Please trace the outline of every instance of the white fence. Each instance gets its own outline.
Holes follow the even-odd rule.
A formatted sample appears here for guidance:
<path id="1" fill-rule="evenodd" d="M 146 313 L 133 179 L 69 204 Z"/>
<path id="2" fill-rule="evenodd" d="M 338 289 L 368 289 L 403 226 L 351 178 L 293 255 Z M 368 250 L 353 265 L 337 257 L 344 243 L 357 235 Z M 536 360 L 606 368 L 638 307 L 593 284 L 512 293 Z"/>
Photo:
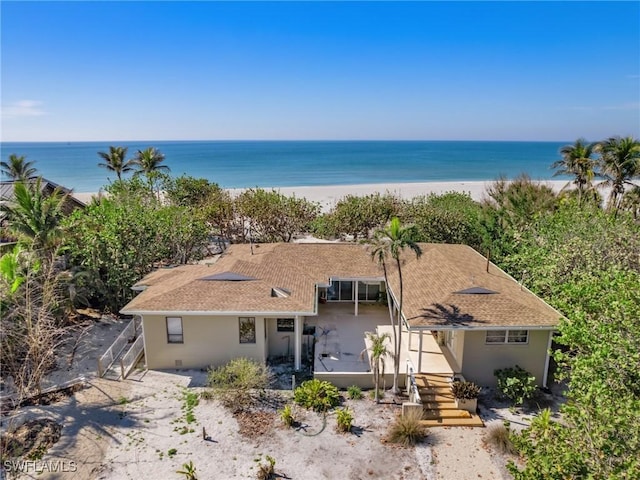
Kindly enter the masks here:
<path id="1" fill-rule="evenodd" d="M 135 341 L 130 348 L 120 360 L 120 363 L 122 379 L 125 379 L 130 372 L 136 364 L 140 358 L 144 350 L 144 338 L 141 334 Z"/>
<path id="2" fill-rule="evenodd" d="M 134 318 L 130 322 L 107 350 L 98 360 L 98 373 L 101 378 L 107 371 L 129 343 L 130 339 L 135 337 L 136 333 L 136 319 Z"/>

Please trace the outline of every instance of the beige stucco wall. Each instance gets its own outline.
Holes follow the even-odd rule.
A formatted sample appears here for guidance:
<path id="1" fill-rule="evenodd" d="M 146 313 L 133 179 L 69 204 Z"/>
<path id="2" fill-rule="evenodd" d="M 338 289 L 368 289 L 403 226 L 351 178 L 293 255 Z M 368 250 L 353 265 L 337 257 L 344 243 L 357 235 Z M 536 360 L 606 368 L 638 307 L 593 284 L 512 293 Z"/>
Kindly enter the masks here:
<path id="1" fill-rule="evenodd" d="M 287 355 L 287 337 L 289 337 L 289 356 L 294 356 L 294 343 L 295 341 L 294 332 L 277 332 L 277 318 L 266 318 L 268 342 L 268 350 L 267 352 L 269 357 L 279 357 Z"/>
<path id="2" fill-rule="evenodd" d="M 495 369 L 511 367 L 517 364 L 534 375 L 538 385 L 542 385 L 549 335 L 549 331 L 530 330 L 529 335 L 529 342 L 525 345 L 502 344 L 498 345 L 493 344 L 489 345 L 485 344 L 486 332 L 466 330 L 464 337 L 464 347 L 462 373 L 466 380 L 472 381 L 484 386 L 496 386 L 496 379 L 493 373 Z"/>
<path id="3" fill-rule="evenodd" d="M 453 333 L 452 346 L 448 347 L 459 367 L 463 364 L 464 356 L 465 330 L 454 330 Z"/>
<path id="4" fill-rule="evenodd" d="M 182 368 L 205 368 L 212 365 L 217 366 L 221 365 L 236 357 L 247 357 L 260 361 L 264 361 L 266 357 L 265 328 L 264 318 L 256 316 L 256 344 L 239 344 L 239 322 L 238 317 L 232 316 L 219 317 L 201 316 L 183 317 L 183 332 L 184 344 L 168 343 L 167 338 L 165 316 L 143 316 L 143 326 L 145 338 L 145 351 L 147 367 L 151 369 L 176 369 L 176 360 L 182 360 Z"/>

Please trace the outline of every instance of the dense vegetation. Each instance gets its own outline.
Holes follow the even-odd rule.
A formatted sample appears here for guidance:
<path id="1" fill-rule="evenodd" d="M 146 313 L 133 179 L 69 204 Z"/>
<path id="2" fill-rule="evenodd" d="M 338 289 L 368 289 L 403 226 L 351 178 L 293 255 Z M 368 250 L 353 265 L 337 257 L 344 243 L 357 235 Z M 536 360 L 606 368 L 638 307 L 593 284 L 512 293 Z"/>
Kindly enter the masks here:
<path id="1" fill-rule="evenodd" d="M 396 217 L 403 223 L 396 230 L 411 231 L 411 241 L 465 243 L 491 256 L 492 260 L 564 314 L 555 341 L 556 379 L 567 381 L 569 402 L 562 409 L 561 423 L 543 411 L 513 442 L 524 458 L 523 467 L 509 466 L 516 479 L 555 479 L 570 478 L 623 479 L 640 478 L 640 190 L 640 143 L 632 138 L 613 137 L 593 145 L 583 140 L 563 148 L 554 166 L 560 174 L 572 176 L 565 190 L 559 194 L 523 176 L 511 181 L 499 179 L 487 189 L 485 201 L 477 202 L 460 192 L 426 196 L 407 201 L 390 194 L 343 197 L 329 212 L 321 213 L 317 204 L 259 188 L 248 190 L 236 198 L 209 180 L 170 176 L 159 151 L 152 149 L 137 152 L 133 159 L 126 160 L 126 149 L 116 147 L 100 154 L 104 167 L 118 176 L 102 197 L 65 218 L 61 192 L 45 198 L 33 184 L 17 183 L 15 201 L 3 207 L 4 226 L 20 244 L 2 258 L 2 376 L 11 375 L 20 389 L 34 390 L 51 362 L 51 352 L 68 326 L 69 311 L 81 303 L 116 312 L 132 297 L 130 286 L 160 264 L 192 262 L 222 242 L 289 241 L 296 235 L 311 232 L 320 237 L 375 241 L 385 230 L 393 237 L 389 222 Z M 23 181 L 35 174 L 33 163 L 13 154 L 1 167 L 6 174 Z M 382 262 L 398 260 L 389 249 L 380 249 Z M 598 181 L 611 193 L 603 198 L 597 188 Z"/>

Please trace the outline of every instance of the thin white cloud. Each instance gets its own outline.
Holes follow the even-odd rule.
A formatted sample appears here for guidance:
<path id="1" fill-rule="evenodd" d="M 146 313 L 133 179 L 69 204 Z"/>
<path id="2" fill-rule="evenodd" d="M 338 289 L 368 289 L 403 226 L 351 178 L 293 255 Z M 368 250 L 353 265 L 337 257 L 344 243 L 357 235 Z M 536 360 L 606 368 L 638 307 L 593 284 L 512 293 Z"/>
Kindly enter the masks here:
<path id="1" fill-rule="evenodd" d="M 43 102 L 31 100 L 22 100 L 2 106 L 2 117 L 6 118 L 21 117 L 32 117 L 46 115 L 47 113 L 41 107 Z"/>
<path id="2" fill-rule="evenodd" d="M 623 104 L 601 107 L 605 110 L 636 110 L 640 109 L 640 102 L 631 102 Z"/>
<path id="3" fill-rule="evenodd" d="M 589 112 L 605 110 L 617 110 L 621 111 L 638 110 L 640 109 L 640 102 L 630 102 L 616 105 L 594 106 L 569 106 L 562 108 L 566 110 L 576 111 Z"/>
<path id="4" fill-rule="evenodd" d="M 594 109 L 594 107 L 590 106 L 570 106 L 566 107 L 567 110 L 580 111 L 593 111 Z"/>

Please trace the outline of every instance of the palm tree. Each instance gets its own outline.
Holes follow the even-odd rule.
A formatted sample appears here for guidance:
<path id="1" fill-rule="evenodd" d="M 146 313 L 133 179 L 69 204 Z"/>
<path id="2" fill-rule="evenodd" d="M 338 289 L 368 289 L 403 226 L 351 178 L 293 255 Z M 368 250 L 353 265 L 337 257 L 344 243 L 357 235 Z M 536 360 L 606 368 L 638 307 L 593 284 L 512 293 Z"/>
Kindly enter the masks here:
<path id="1" fill-rule="evenodd" d="M 577 188 L 578 194 L 578 202 L 581 203 L 583 195 L 585 192 L 593 189 L 592 182 L 595 174 L 594 169 L 595 165 L 595 161 L 592 157 L 595 145 L 581 138 L 571 145 L 565 145 L 559 150 L 563 158 L 553 163 L 552 168 L 557 169 L 553 176 L 564 175 L 571 175 L 575 177 L 573 181 Z"/>
<path id="2" fill-rule="evenodd" d="M 402 341 L 403 319 L 402 320 L 403 297 L 403 282 L 401 262 L 402 253 L 406 248 L 410 248 L 416 255 L 418 259 L 422 253 L 421 247 L 414 240 L 417 236 L 416 226 L 412 225 L 403 227 L 397 217 L 394 217 L 388 226 L 375 234 L 382 242 L 386 243 L 387 252 L 386 257 L 390 257 L 395 260 L 398 273 L 399 283 L 398 314 L 397 323 L 396 322 L 398 332 L 394 355 L 394 383 L 393 390 L 395 394 L 399 393 L 397 382 L 399 373 L 399 366 Z"/>
<path id="3" fill-rule="evenodd" d="M 122 174 L 132 170 L 132 160 L 125 160 L 128 148 L 119 146 L 109 146 L 109 152 L 98 152 L 99 156 L 104 159 L 104 163 L 100 162 L 98 166 L 105 168 L 116 173 L 118 180 L 122 180 Z"/>
<path id="4" fill-rule="evenodd" d="M 365 332 L 365 335 L 371 344 L 361 352 L 360 357 L 363 358 L 368 352 L 370 357 L 371 368 L 374 379 L 374 385 L 375 391 L 374 396 L 376 403 L 380 403 L 379 396 L 380 376 L 384 377 L 385 369 L 385 357 L 392 355 L 390 353 L 386 345 L 387 340 L 390 338 L 388 332 L 381 335 L 371 332 Z"/>
<path id="5" fill-rule="evenodd" d="M 50 195 L 44 195 L 41 186 L 42 178 L 40 177 L 30 186 L 22 182 L 17 182 L 14 187 L 14 200 L 1 207 L 6 215 L 10 230 L 23 240 L 32 245 L 34 250 L 42 253 L 44 258 L 46 253 L 53 253 L 60 244 L 62 233 L 60 227 L 60 222 L 64 215 L 64 207 L 68 194 L 64 194 L 58 186 Z"/>
<path id="6" fill-rule="evenodd" d="M 137 167 L 136 174 L 143 174 L 147 176 L 153 172 L 169 172 L 170 168 L 168 166 L 160 164 L 165 160 L 165 155 L 155 148 L 154 147 L 150 147 L 144 150 L 138 150 L 132 162 Z"/>
<path id="7" fill-rule="evenodd" d="M 368 243 L 368 247 L 372 260 L 376 261 L 383 269 L 385 285 L 389 286 L 387 264 L 390 254 L 389 238 L 384 234 L 383 230 L 379 230 L 374 233 L 373 238 Z M 395 318 L 394 318 L 390 296 L 390 289 L 386 287 L 386 295 L 391 327 L 392 325 L 394 352 L 397 350 L 398 341 Z M 394 369 L 393 383 L 394 393 L 398 384 L 397 373 L 395 367 Z"/>
<path id="8" fill-rule="evenodd" d="M 37 174 L 37 170 L 33 168 L 34 162 L 26 161 L 26 156 L 19 156 L 15 154 L 10 154 L 9 157 L 8 162 L 0 161 L 0 167 L 3 175 L 13 180 L 25 182 L 31 177 L 35 176 Z"/>
<path id="9" fill-rule="evenodd" d="M 625 190 L 625 185 L 635 185 L 630 181 L 635 177 L 640 176 L 640 141 L 630 136 L 622 138 L 618 136 L 608 139 L 596 145 L 595 149 L 601 155 L 598 163 L 599 169 L 599 175 L 605 179 L 600 185 L 604 187 L 610 187 L 611 191 L 608 202 L 608 209 L 613 210 L 617 213 L 620 206 L 620 202 Z"/>
<path id="10" fill-rule="evenodd" d="M 635 186 L 631 189 L 626 191 L 623 195 L 621 200 L 620 205 L 621 210 L 629 212 L 632 214 L 634 219 L 636 220 L 640 219 L 640 186 Z"/>

